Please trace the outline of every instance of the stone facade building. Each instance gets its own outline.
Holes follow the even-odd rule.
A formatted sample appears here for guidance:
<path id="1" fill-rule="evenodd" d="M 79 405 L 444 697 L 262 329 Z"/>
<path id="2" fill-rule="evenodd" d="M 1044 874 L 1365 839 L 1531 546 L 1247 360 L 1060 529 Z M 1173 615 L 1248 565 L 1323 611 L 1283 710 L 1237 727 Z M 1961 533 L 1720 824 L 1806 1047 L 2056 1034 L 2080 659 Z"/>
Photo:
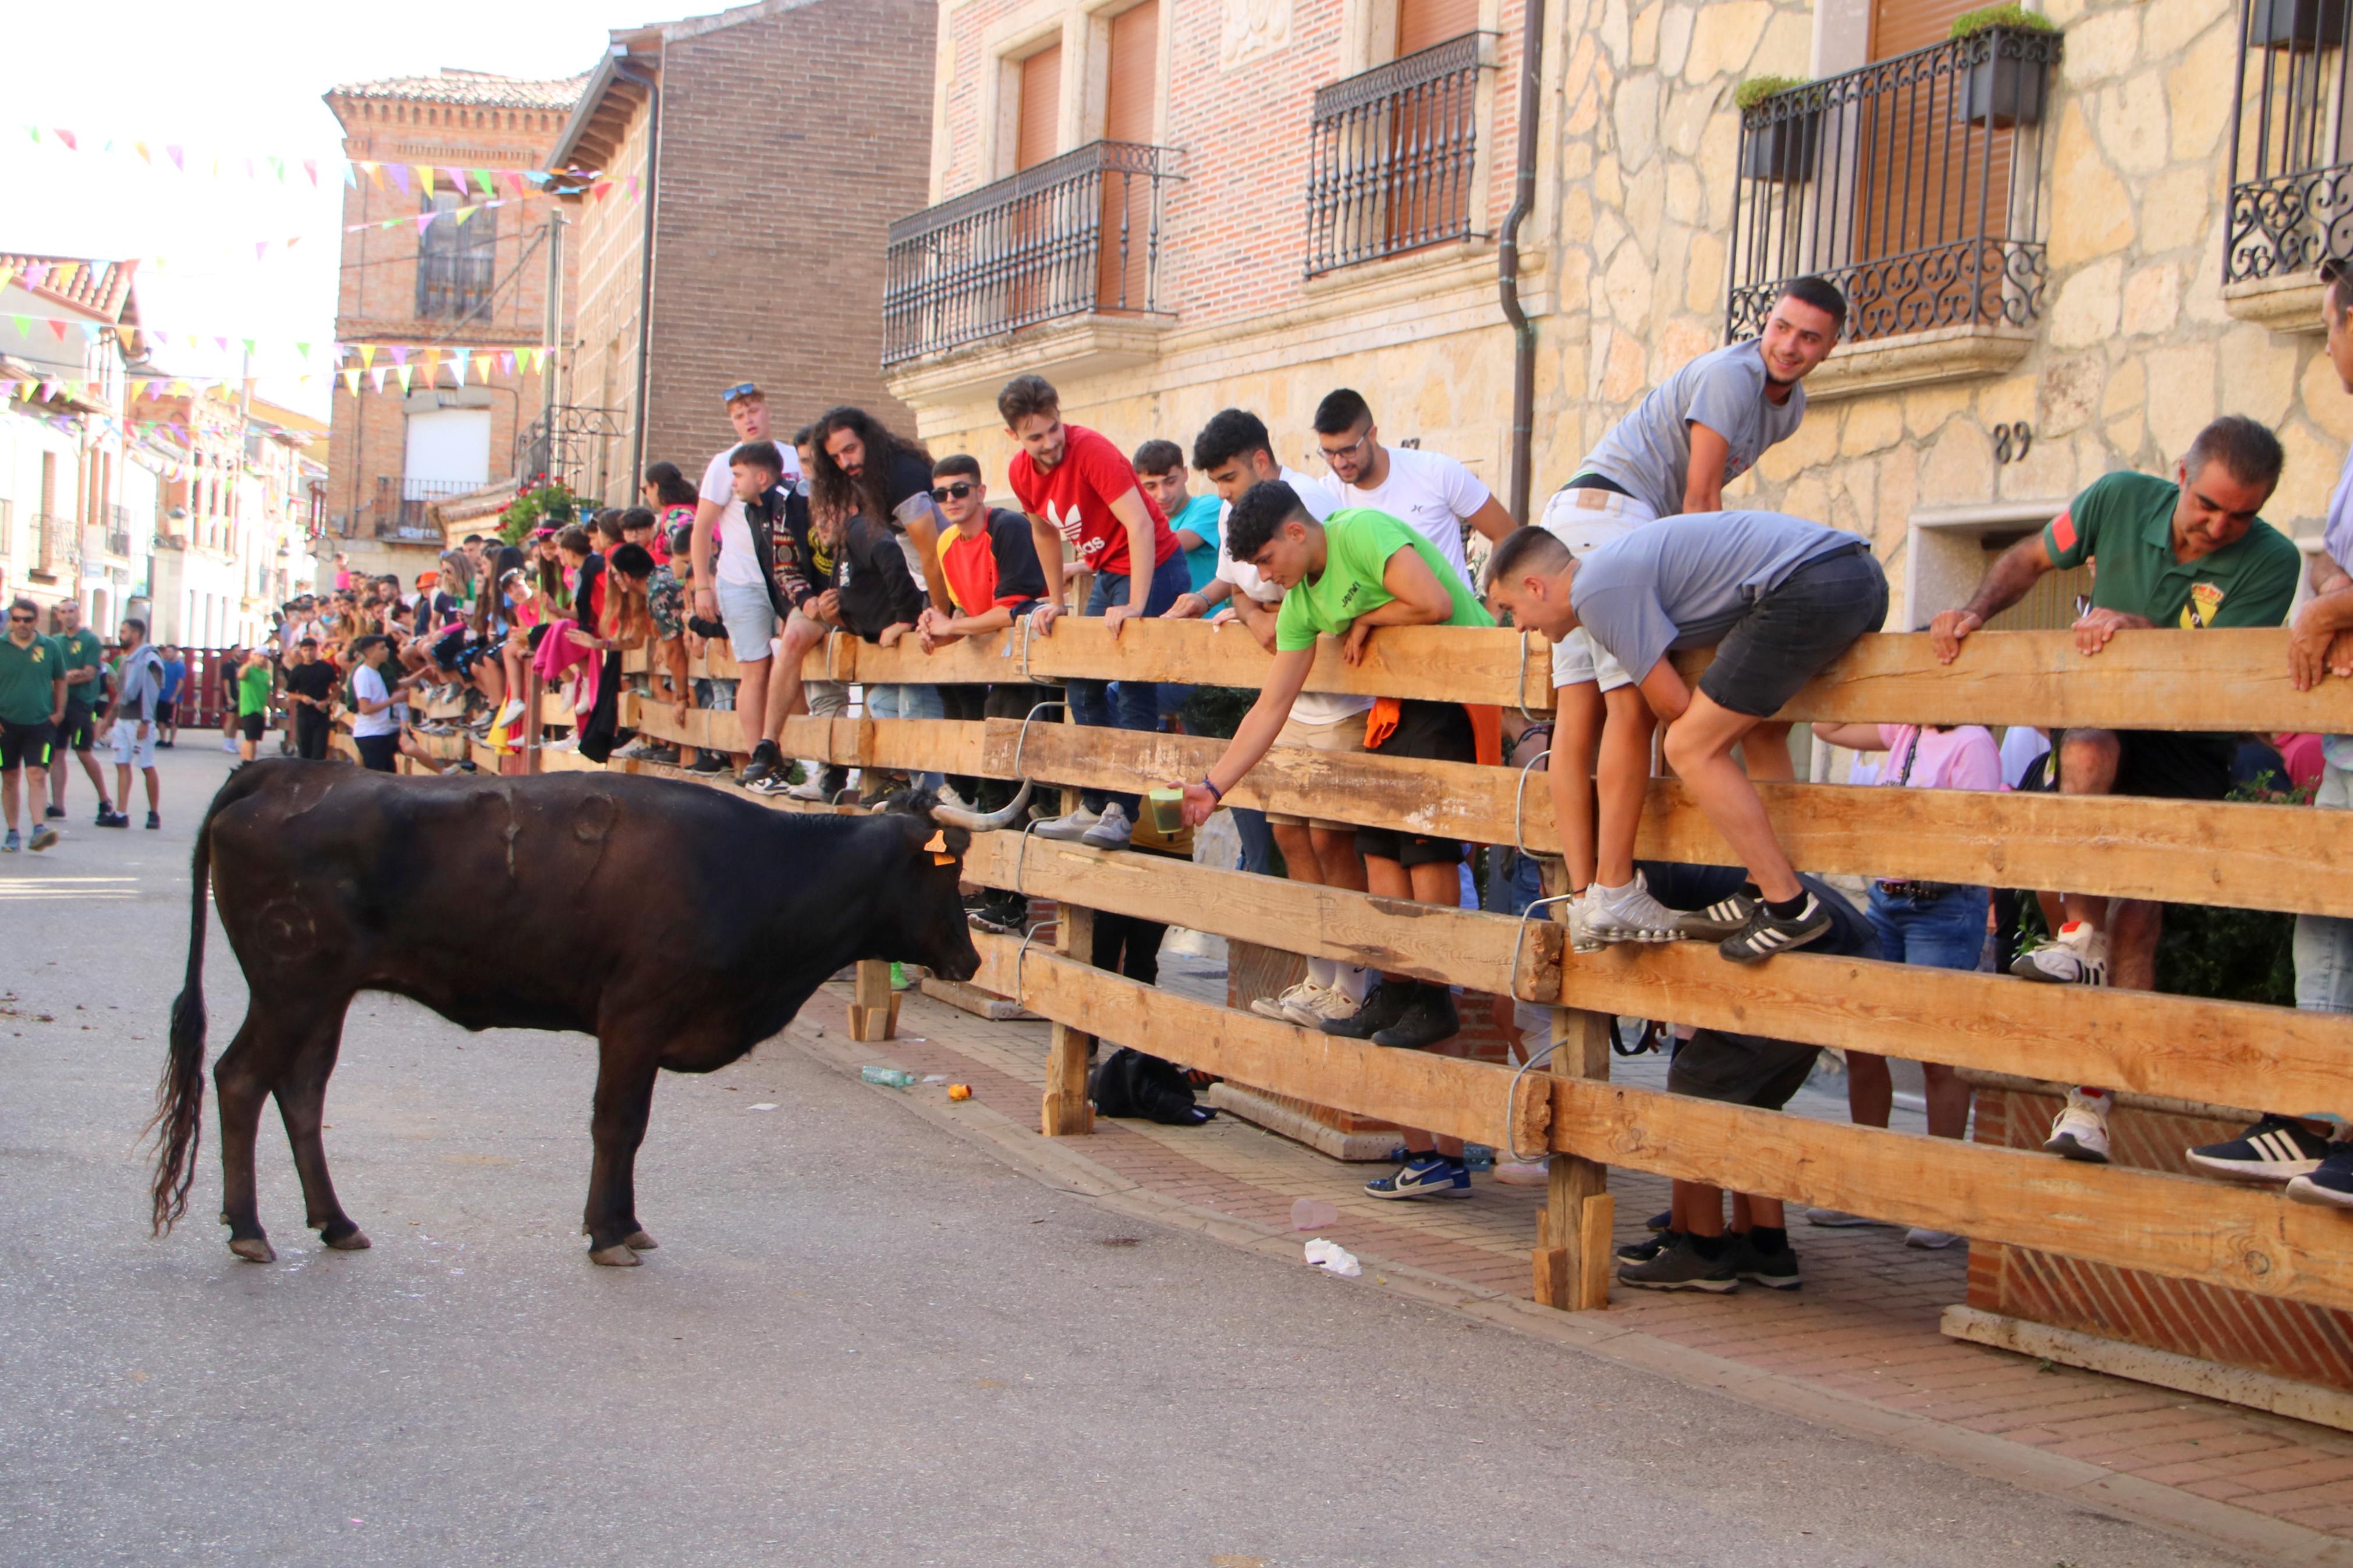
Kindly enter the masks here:
<path id="1" fill-rule="evenodd" d="M 580 284 L 566 400 L 610 439 L 575 441 L 567 471 L 576 488 L 610 500 L 635 490 L 629 476 L 649 461 L 668 458 L 691 473 L 732 436 L 719 393 L 737 382 L 754 380 L 770 392 L 785 431 L 838 403 L 860 404 L 903 428 L 910 415 L 885 389 L 880 368 L 882 258 L 888 224 L 924 200 L 932 105 L 925 74 L 934 19 L 934 0 L 762 0 L 707 16 L 617 31 L 549 157 L 554 164 L 602 167 L 611 186 L 571 195 Z"/>
<path id="2" fill-rule="evenodd" d="M 345 345 L 434 345 L 448 351 L 548 343 L 549 224 L 555 203 L 539 184 L 501 178 L 545 168 L 544 156 L 580 92 L 581 80 L 526 81 L 465 70 L 340 86 L 324 96 L 343 129 L 345 155 L 364 166 L 343 194 L 346 226 L 441 213 L 428 224 L 353 229 L 343 233 L 335 337 Z M 522 363 L 470 365 L 463 384 L 412 366 L 406 392 L 391 377 L 381 393 L 364 377 L 355 394 L 339 381 L 332 405 L 325 550 L 350 553 L 354 566 L 410 575 L 441 548 L 441 533 L 425 511 L 435 500 L 520 475 L 546 396 L 541 376 Z"/>
<path id="3" fill-rule="evenodd" d="M 2309 540 L 2353 433 L 2353 407 L 2321 355 L 2316 268 L 2327 238 L 2280 217 L 2281 195 L 2342 174 L 2331 92 L 2343 96 L 2341 27 L 2316 50 L 2292 31 L 2239 54 L 2254 0 L 2047 0 L 2056 39 L 2009 33 L 1947 43 L 1960 0 L 1547 0 L 1534 209 L 1521 232 L 1524 304 L 1535 321 L 1533 478 L 1537 509 L 1601 431 L 1675 366 L 1728 338 L 1732 305 L 1797 272 L 1827 271 L 1857 297 L 1856 330 L 1812 381 L 1806 424 L 1728 493 L 1867 532 L 1899 584 L 1895 616 L 1915 626 L 1973 584 L 1985 555 L 2110 468 L 2168 469 L 2206 419 L 2240 411 L 2278 427 L 2290 459 L 2271 518 Z M 936 70 L 932 207 L 893 230 L 890 380 L 937 450 L 967 447 L 994 467 L 1009 453 L 990 400 L 1005 377 L 1035 369 L 1063 389 L 1067 413 L 1129 447 L 1155 435 L 1186 441 L 1215 407 L 1239 402 L 1265 416 L 1292 462 L 1309 456 L 1308 415 L 1324 391 L 1347 384 L 1368 395 L 1385 435 L 1453 453 L 1504 489 L 1514 338 L 1497 305 L 1495 239 L 1511 191 L 1521 13 L 1516 0 L 1258 0 L 1091 6 L 1070 0 L 943 0 Z M 1126 205 L 1129 234 L 1148 233 L 1149 298 L 1113 290 L 1120 179 L 1151 187 Z M 1997 75 L 2032 101 L 1969 108 L 1973 80 Z M 1811 80 L 1744 111 L 1736 96 L 1765 77 Z M 2048 619 L 2064 584 L 2011 614 Z M 1460 101 L 1443 98 L 1454 61 L 1472 85 Z M 1459 166 L 1463 194 L 1431 190 Z"/>

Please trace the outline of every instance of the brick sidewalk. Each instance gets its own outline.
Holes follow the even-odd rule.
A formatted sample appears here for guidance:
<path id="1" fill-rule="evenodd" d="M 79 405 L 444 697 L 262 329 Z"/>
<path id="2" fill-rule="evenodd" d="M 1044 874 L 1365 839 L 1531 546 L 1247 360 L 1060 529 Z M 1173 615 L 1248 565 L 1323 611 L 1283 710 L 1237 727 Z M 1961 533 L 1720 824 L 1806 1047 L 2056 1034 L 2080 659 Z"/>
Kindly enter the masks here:
<path id="1" fill-rule="evenodd" d="M 1807 1281 L 1802 1290 L 1652 1293 L 1616 1287 L 1607 1313 L 1569 1314 L 1903 1412 L 2353 1542 L 2353 1435 L 1948 1339 L 1937 1331 L 1941 1310 L 1966 1298 L 1966 1249 L 1909 1249 L 1895 1228 L 1816 1230 L 1798 1222 L 1791 1232 Z M 1479 1175 L 1471 1201 L 1401 1204 L 1367 1198 L 1361 1184 L 1377 1168 L 1341 1163 L 1225 1114 L 1200 1129 L 1099 1120 L 1094 1135 L 1056 1144 L 1159 1197 L 1265 1229 L 1288 1233 L 1294 1199 L 1326 1198 L 1340 1209 L 1340 1222 L 1317 1231 L 1357 1254 L 1372 1275 L 1384 1264 L 1403 1265 L 1480 1293 L 1530 1298 L 1529 1255 L 1543 1189 L 1506 1186 Z M 976 1100 L 1021 1127 L 1037 1128 L 1049 1029 L 1045 1023 L 986 1021 L 911 992 L 904 997 L 898 1040 L 851 1047 L 863 1059 L 972 1084 Z M 1641 1237 L 1644 1217 L 1667 1206 L 1664 1178 L 1613 1170 L 1620 1243 Z M 788 1033 L 839 1036 L 849 988 L 830 984 Z"/>

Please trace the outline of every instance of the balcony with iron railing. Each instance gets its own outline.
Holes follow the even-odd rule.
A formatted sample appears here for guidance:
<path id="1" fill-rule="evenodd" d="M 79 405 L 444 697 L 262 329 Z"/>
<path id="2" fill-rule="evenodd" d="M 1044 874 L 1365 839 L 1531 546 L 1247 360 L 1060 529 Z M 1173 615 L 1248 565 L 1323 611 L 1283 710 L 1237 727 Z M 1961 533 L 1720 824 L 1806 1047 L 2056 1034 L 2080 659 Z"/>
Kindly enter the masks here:
<path id="1" fill-rule="evenodd" d="M 127 559 L 132 554 L 133 536 L 131 515 L 128 508 L 119 503 L 109 503 L 105 509 L 106 531 L 103 542 L 105 553 L 111 556 Z"/>
<path id="2" fill-rule="evenodd" d="M 2318 269 L 2325 262 L 2353 260 L 2353 126 L 2348 126 L 2349 0 L 2240 0 L 2240 40 L 2231 149 L 2232 180 L 2222 280 L 2232 313 L 2281 329 L 2317 325 Z"/>
<path id="3" fill-rule="evenodd" d="M 1170 314 L 1161 274 L 1166 194 L 1176 180 L 1169 148 L 1100 140 L 901 220 L 890 228 L 883 303 L 883 364 L 893 368 L 1042 323 L 1089 316 L 1145 321 Z"/>
<path id="4" fill-rule="evenodd" d="M 1346 266 L 1472 238 L 1479 215 L 1473 189 L 1477 161 L 1478 102 L 1485 35 L 1469 33 L 1319 89 L 1314 100 L 1309 165 L 1307 274 L 1313 277 Z"/>
<path id="5" fill-rule="evenodd" d="M 366 531 L 376 538 L 394 542 L 440 542 L 444 536 L 441 527 L 431 517 L 427 510 L 437 502 L 481 489 L 488 480 L 450 480 L 378 476 Z"/>
<path id="6" fill-rule="evenodd" d="M 2047 279 L 2042 137 L 2045 104 L 2063 47 L 2061 34 L 2003 26 L 1981 31 L 1769 95 L 1742 110 L 1732 229 L 1726 338 L 1757 336 L 1784 282 L 1812 274 L 1836 284 L 1849 302 L 1841 358 L 1895 363 L 1894 348 L 1935 349 L 1920 374 L 1895 374 L 1888 384 L 1988 373 L 2021 358 L 2042 308 Z"/>
<path id="7" fill-rule="evenodd" d="M 72 519 L 47 512 L 36 512 L 31 518 L 30 557 L 29 574 L 45 581 L 54 580 L 64 569 L 66 546 L 71 541 Z"/>

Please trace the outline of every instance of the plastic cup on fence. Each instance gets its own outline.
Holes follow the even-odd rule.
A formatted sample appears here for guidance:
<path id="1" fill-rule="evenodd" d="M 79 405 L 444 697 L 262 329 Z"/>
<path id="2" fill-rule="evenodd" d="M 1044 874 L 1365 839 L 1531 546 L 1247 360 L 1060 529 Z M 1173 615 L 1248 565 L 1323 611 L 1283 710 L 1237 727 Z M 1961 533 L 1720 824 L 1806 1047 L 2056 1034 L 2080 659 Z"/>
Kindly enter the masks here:
<path id="1" fill-rule="evenodd" d="M 1146 797 L 1155 830 L 1164 835 L 1173 835 L 1181 828 L 1182 791 L 1173 788 L 1162 787 L 1150 790 Z"/>

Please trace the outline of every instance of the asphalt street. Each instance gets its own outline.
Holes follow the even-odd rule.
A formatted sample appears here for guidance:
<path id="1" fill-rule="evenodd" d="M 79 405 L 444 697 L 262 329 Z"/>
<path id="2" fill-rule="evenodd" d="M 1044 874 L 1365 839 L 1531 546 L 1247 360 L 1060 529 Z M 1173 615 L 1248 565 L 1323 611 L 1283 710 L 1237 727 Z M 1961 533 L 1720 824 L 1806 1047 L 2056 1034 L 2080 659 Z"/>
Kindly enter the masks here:
<path id="1" fill-rule="evenodd" d="M 191 1219 L 166 1240 L 148 1237 L 142 1125 L 150 1109 L 187 937 L 187 851 L 203 804 L 232 762 L 193 731 L 164 759 L 166 830 L 100 833 L 79 777 L 67 841 L 0 864 L 0 1563 L 11 1564 L 1050 1564 L 1946 1565 L 2159 1568 L 2233 1561 L 2211 1545 L 2162 1533 L 1345 1280 L 1131 1219 L 1049 1185 L 915 1116 L 896 1097 L 779 1041 L 710 1079 L 664 1078 L 638 1173 L 639 1214 L 662 1245 L 635 1271 L 591 1268 L 577 1231 L 587 1172 L 592 1041 L 512 1031 L 472 1036 L 402 1000 L 365 996 L 353 1008 L 329 1104 L 328 1152 L 341 1195 L 375 1248 L 326 1253 L 308 1231 L 282 1134 L 263 1122 L 262 1212 L 281 1261 L 243 1265 L 222 1244 L 212 1103 Z M 242 1016 L 242 981 L 216 926 L 207 974 L 216 1048 Z"/>

